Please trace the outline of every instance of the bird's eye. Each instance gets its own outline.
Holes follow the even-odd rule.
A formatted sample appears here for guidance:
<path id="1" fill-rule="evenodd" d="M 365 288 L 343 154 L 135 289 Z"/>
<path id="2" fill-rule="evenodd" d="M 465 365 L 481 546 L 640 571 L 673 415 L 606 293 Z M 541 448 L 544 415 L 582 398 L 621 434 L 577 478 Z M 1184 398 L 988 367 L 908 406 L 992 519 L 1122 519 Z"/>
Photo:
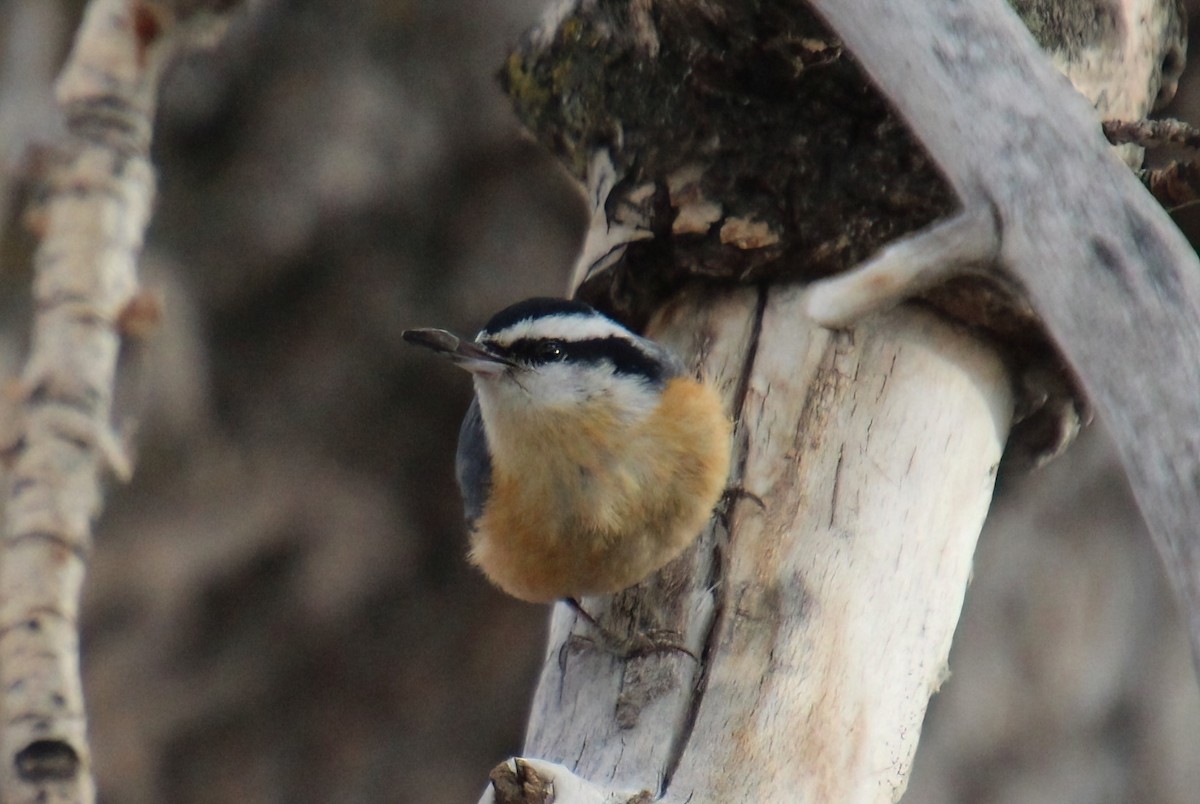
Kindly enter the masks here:
<path id="1" fill-rule="evenodd" d="M 536 351 L 536 355 L 539 362 L 554 362 L 562 360 L 566 357 L 566 351 L 563 342 L 551 340 L 539 344 Z"/>

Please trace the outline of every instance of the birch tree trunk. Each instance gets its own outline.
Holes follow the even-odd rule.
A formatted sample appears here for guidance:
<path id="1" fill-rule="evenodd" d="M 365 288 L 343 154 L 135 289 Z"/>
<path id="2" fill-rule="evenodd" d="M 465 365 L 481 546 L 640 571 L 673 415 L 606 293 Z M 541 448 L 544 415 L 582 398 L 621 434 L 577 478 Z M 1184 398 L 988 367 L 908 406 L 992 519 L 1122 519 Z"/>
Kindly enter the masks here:
<path id="1" fill-rule="evenodd" d="M 46 179 L 47 191 L 41 206 L 31 218 L 41 240 L 35 259 L 35 316 L 31 348 L 17 391 L 21 399 L 5 454 L 9 460 L 0 564 L 0 797 L 5 802 L 91 802 L 95 797 L 79 663 L 79 598 L 91 545 L 92 524 L 102 508 L 102 482 L 108 474 L 125 481 L 133 471 L 121 438 L 114 429 L 112 403 L 117 357 L 123 338 L 140 336 L 157 321 L 158 305 L 138 291 L 137 264 L 156 189 L 149 149 L 159 81 L 166 64 L 182 47 L 212 39 L 222 19 L 209 12 L 228 10 L 232 3 L 172 3 L 93 0 L 87 7 L 73 46 L 54 89 L 68 137 Z"/>
<path id="2" fill-rule="evenodd" d="M 679 652 L 618 659 L 588 641 L 588 628 L 564 607 L 557 608 L 524 748 L 527 757 L 497 767 L 482 801 L 896 801 L 904 791 L 927 702 L 942 681 L 977 539 L 1015 414 L 1034 453 L 1055 451 L 1069 441 L 1080 419 L 1078 391 L 1014 285 L 1004 276 L 940 282 L 968 264 L 988 265 L 1000 251 L 992 219 L 971 209 L 883 254 L 872 272 L 805 291 L 802 283 L 849 267 L 897 235 L 928 226 L 954 210 L 954 196 L 884 107 L 876 107 L 840 42 L 796 4 L 778 3 L 561 3 L 508 63 L 505 80 L 528 124 L 587 183 L 595 217 L 575 277 L 579 295 L 639 323 L 717 382 L 738 425 L 730 502 L 691 550 L 653 579 L 616 597 L 583 601 L 610 630 L 681 633 L 693 657 Z M 1123 114 L 1144 116 L 1160 91 L 1164 53 L 1182 47 L 1173 5 L 1156 4 L 1114 38 L 1106 28 L 1095 43 L 1075 36 L 1055 55 L 1084 89 Z M 878 27 L 879 11 L 864 12 L 815 2 L 838 26 Z M 1099 76 L 1080 62 L 1080 40 L 1106 54 Z M 908 58 L 902 29 L 888 43 L 888 58 Z M 811 310 L 850 329 L 833 333 L 813 323 Z M 865 315 L 920 291 L 923 302 Z M 970 49 L 975 30 L 956 31 L 956 48 Z M 921 91 L 919 76 L 908 76 L 894 91 Z M 715 287 L 714 278 L 752 288 Z M 596 159 L 611 153 L 611 172 Z"/>

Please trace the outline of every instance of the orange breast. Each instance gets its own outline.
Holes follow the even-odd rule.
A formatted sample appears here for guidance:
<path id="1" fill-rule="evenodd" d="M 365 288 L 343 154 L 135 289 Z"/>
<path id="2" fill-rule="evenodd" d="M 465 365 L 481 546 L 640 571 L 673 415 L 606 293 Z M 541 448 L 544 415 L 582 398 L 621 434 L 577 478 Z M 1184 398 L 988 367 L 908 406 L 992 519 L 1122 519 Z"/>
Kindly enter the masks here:
<path id="1" fill-rule="evenodd" d="M 516 597 L 538 603 L 568 596 L 615 592 L 634 585 L 675 557 L 695 539 L 725 488 L 730 458 L 731 425 L 713 388 L 687 377 L 670 380 L 655 411 L 638 423 L 624 423 L 603 400 L 569 415 L 547 417 L 520 442 L 530 447 L 494 457 L 492 493 L 472 535 L 472 559 L 496 585 Z"/>

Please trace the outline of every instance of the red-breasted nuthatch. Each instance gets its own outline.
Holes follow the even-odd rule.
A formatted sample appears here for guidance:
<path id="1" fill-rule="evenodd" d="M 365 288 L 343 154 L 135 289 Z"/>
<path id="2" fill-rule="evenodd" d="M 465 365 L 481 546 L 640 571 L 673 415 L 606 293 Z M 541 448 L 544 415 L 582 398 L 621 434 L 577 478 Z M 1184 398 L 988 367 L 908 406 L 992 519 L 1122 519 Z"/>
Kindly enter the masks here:
<path id="1" fill-rule="evenodd" d="M 534 602 L 616 592 L 636 584 L 674 558 L 696 538 L 725 489 L 731 450 L 731 424 L 714 389 L 689 375 L 680 361 L 663 347 L 637 335 L 583 303 L 537 297 L 499 311 L 471 343 L 437 328 L 405 331 L 405 340 L 434 350 L 472 374 L 476 394 L 460 430 L 456 469 L 471 533 L 471 559 L 495 585 L 517 598 Z"/>

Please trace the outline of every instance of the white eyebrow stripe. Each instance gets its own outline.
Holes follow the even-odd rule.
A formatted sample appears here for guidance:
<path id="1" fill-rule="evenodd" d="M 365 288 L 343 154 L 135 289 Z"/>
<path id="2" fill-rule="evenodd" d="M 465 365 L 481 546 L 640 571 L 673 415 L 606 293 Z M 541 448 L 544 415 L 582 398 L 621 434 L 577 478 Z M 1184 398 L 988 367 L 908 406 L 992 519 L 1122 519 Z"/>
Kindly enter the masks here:
<path id="1" fill-rule="evenodd" d="M 522 339 L 554 339 L 568 341 L 581 341 L 600 338 L 617 337 L 629 338 L 630 334 L 628 330 L 613 322 L 600 316 L 585 317 L 575 314 L 564 314 L 522 320 L 496 333 L 489 335 L 481 332 L 476 340 L 484 339 L 503 347 L 507 347 Z"/>

